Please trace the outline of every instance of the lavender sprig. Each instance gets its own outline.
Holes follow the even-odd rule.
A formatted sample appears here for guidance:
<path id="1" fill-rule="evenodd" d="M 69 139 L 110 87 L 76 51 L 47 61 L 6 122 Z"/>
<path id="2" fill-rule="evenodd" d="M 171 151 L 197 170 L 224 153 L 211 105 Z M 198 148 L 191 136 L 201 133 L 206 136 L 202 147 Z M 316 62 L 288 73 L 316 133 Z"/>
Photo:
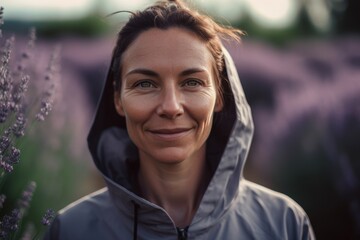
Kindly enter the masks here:
<path id="1" fill-rule="evenodd" d="M 30 203 L 32 199 L 33 194 L 36 188 L 36 183 L 34 182 L 30 182 L 23 192 L 21 198 L 19 199 L 17 203 L 17 207 L 11 211 L 12 212 L 8 215 L 4 215 L 0 222 L 0 239 L 7 239 L 12 235 L 16 233 L 19 228 L 21 224 L 21 221 L 30 205 Z"/>
<path id="2" fill-rule="evenodd" d="M 27 43 L 26 47 L 22 53 L 21 52 L 21 56 L 18 62 L 17 71 L 14 72 L 14 76 L 19 77 L 17 78 L 21 79 L 27 74 L 24 74 L 26 63 L 30 59 L 32 54 L 32 50 L 34 49 L 36 38 L 36 32 L 35 28 L 31 28 L 29 31 L 29 39 Z"/>
<path id="3" fill-rule="evenodd" d="M 27 92 L 30 78 L 30 74 L 27 71 L 27 64 L 32 57 L 32 51 L 35 45 L 36 35 L 36 31 L 32 27 L 29 34 L 29 40 L 19 59 L 16 60 L 16 68 L 12 67 L 10 62 L 14 48 L 15 37 L 13 36 L 6 40 L 5 44 L 1 43 L 0 52 L 0 189 L 8 173 L 12 172 L 15 164 L 18 164 L 20 160 L 20 150 L 16 147 L 19 145 L 18 138 L 24 136 L 28 118 L 27 114 L 25 93 Z M 18 239 L 16 234 L 20 234 L 18 230 L 22 224 L 22 220 L 26 213 L 30 205 L 36 186 L 35 182 L 30 182 L 18 200 L 14 209 L 8 215 L 1 214 L 0 225 L 0 239 Z M 35 117 L 38 120 L 44 120 L 53 107 L 55 94 L 55 83 L 54 79 L 58 77 L 59 73 L 59 58 L 60 48 L 57 47 L 52 55 L 45 73 L 46 91 L 43 92 L 40 102 L 41 106 Z M 50 225 L 55 215 L 54 210 L 47 210 L 40 222 L 46 226 Z M 3 8 L 0 6 L 0 41 L 2 37 L 1 27 L 3 23 Z M 0 209 L 3 207 L 6 196 L 0 193 Z M 23 235 L 23 239 L 29 239 L 35 229 L 26 231 L 27 235 Z"/>
<path id="4" fill-rule="evenodd" d="M 2 38 L 2 32 L 1 27 L 4 23 L 3 18 L 3 11 L 4 9 L 1 5 L 0 7 L 0 38 Z"/>
<path id="5" fill-rule="evenodd" d="M 20 152 L 18 149 L 13 146 L 13 138 L 18 138 L 24 136 L 27 120 L 25 113 L 25 94 L 28 89 L 28 87 L 30 76 L 24 73 L 25 68 L 24 65 L 25 60 L 29 59 L 30 53 L 30 49 L 34 46 L 36 37 L 34 28 L 30 32 L 30 39 L 27 45 L 27 50 L 23 52 L 17 72 L 11 73 L 9 63 L 14 41 L 14 37 L 12 37 L 6 41 L 5 48 L 2 52 L 0 70 L 0 124 L 6 122 L 10 119 L 8 125 L 10 125 L 0 138 L 0 167 L 5 171 L 1 174 L 12 172 L 14 168 L 13 166 L 19 162 Z M 19 79 L 19 82 L 14 83 L 13 80 L 15 78 Z M 15 116 L 10 113 L 13 112 Z M 11 131 L 12 135 L 9 135 Z"/>
<path id="6" fill-rule="evenodd" d="M 0 163 L 0 167 L 4 169 L 6 173 L 7 171 L 8 173 L 13 171 L 13 166 L 18 163 L 19 163 L 20 155 L 20 150 L 12 146 L 9 154 L 4 156 L 1 160 Z"/>
<path id="7" fill-rule="evenodd" d="M 3 156 L 4 155 L 6 150 L 7 150 L 11 143 L 11 139 L 10 137 L 11 133 L 11 129 L 6 129 L 8 130 L 5 130 L 3 134 L 0 138 L 0 156 Z"/>
<path id="8" fill-rule="evenodd" d="M 19 224 L 21 219 L 21 214 L 20 210 L 16 208 L 17 209 L 12 210 L 12 212 L 8 215 L 4 215 L 0 222 L 0 239 L 7 239 L 10 235 L 15 233 L 19 228 Z"/>
<path id="9" fill-rule="evenodd" d="M 16 120 L 11 129 L 14 136 L 18 138 L 24 136 L 25 133 L 26 121 L 27 123 L 26 118 L 23 113 L 19 113 L 16 117 Z"/>
<path id="10" fill-rule="evenodd" d="M 45 76 L 45 81 L 49 82 L 49 86 L 48 88 L 43 94 L 40 105 L 40 110 L 36 115 L 36 120 L 40 121 L 44 121 L 46 116 L 47 116 L 52 109 L 54 101 L 55 96 L 55 92 L 56 86 L 55 78 L 59 73 L 60 67 L 59 63 L 60 53 L 61 50 L 60 47 L 56 47 L 51 57 L 48 68 L 47 67 L 47 72 Z"/>
<path id="11" fill-rule="evenodd" d="M 50 226 L 52 222 L 55 217 L 56 214 L 54 210 L 52 209 L 47 209 L 43 217 L 41 222 L 42 224 L 42 225 L 46 226 Z"/>
<path id="12" fill-rule="evenodd" d="M 21 198 L 18 200 L 17 205 L 18 207 L 21 211 L 23 213 L 29 208 L 30 204 L 31 201 L 36 188 L 36 183 L 32 181 L 32 183 L 31 181 L 23 192 Z"/>
<path id="13" fill-rule="evenodd" d="M 12 144 L 11 136 L 12 128 L 6 130 L 3 134 L 0 139 L 0 168 L 1 168 L 6 172 L 4 173 L 9 173 L 13 171 L 13 166 L 18 163 L 19 163 L 20 157 L 20 150 L 14 146 Z M 14 129 L 17 131 L 20 129 Z"/>
<path id="14" fill-rule="evenodd" d="M 12 37 L 6 41 L 4 50 L 3 50 L 1 54 L 0 71 L 0 123 L 4 123 L 6 121 L 10 111 L 11 101 L 11 93 L 13 80 L 9 70 L 9 63 L 11 55 L 12 47 L 16 38 Z"/>
<path id="15" fill-rule="evenodd" d="M 11 80 L 11 76 L 9 70 L 9 64 L 11 56 L 12 48 L 15 41 L 15 37 L 13 35 L 11 38 L 7 39 L 5 45 L 4 50 L 1 51 L 2 57 L 1 55 L 0 76 L 0 85 L 1 95 L 4 95 L 4 92 L 8 93 L 11 88 L 12 82 L 9 80 Z"/>
<path id="16" fill-rule="evenodd" d="M 25 75 L 23 76 L 22 76 L 19 84 L 13 88 L 12 100 L 10 105 L 10 109 L 14 112 L 16 112 L 25 111 L 23 101 L 25 93 L 28 89 L 28 85 L 30 77 L 28 76 L 30 75 Z"/>
<path id="17" fill-rule="evenodd" d="M 2 209 L 4 205 L 5 199 L 6 201 L 6 196 L 4 194 L 0 194 L 0 209 Z"/>

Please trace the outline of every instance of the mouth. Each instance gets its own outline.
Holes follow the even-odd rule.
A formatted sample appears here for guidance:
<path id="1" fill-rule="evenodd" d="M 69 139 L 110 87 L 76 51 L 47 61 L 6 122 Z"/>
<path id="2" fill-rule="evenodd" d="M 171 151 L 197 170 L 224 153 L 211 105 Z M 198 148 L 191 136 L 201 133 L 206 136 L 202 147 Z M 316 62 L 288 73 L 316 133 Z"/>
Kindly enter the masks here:
<path id="1" fill-rule="evenodd" d="M 172 128 L 167 129 L 163 128 L 165 129 L 156 129 L 148 130 L 152 135 L 163 140 L 176 140 L 183 137 L 192 131 L 193 128 Z"/>

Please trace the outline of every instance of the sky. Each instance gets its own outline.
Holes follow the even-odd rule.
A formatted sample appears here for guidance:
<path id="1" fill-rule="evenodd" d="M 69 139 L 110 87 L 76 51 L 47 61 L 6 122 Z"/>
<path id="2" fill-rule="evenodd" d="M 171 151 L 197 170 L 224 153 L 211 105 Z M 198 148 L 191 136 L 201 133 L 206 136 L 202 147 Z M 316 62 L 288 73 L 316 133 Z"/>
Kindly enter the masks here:
<path id="1" fill-rule="evenodd" d="M 156 1 L 144 0 L 63 0 L 59 1 L 55 0 L 1 0 L 0 5 L 5 6 L 5 19 L 35 20 L 66 19 L 79 18 L 85 16 L 96 8 L 105 14 L 121 9 L 130 10 L 142 9 Z M 250 15 L 253 19 L 260 23 L 269 27 L 280 28 L 290 25 L 296 17 L 298 7 L 297 5 L 299 1 L 295 0 L 224 0 L 220 1 L 216 0 L 190 0 L 193 4 L 203 11 L 208 12 L 219 18 L 229 22 L 240 18 L 246 14 Z"/>

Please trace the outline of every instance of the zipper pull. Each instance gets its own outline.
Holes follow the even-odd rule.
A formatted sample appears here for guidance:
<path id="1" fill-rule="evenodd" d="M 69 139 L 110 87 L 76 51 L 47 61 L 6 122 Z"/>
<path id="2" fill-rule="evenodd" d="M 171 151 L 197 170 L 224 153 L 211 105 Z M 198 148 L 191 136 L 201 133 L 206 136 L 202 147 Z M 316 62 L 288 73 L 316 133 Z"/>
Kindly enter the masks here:
<path id="1" fill-rule="evenodd" d="M 188 227 L 184 228 L 178 228 L 177 226 L 178 240 L 187 240 Z"/>

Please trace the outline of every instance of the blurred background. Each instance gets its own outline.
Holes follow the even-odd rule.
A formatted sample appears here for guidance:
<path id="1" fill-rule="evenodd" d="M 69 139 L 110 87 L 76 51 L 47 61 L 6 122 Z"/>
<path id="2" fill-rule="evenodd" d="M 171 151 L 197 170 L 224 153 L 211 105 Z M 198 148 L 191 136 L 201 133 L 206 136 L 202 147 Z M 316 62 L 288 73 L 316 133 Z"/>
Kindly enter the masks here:
<path id="1" fill-rule="evenodd" d="M 234 59 L 248 100 L 252 108 L 256 130 L 251 150 L 244 173 L 246 178 L 288 195 L 300 204 L 309 216 L 318 239 L 360 239 L 360 26 L 360 1 L 356 0 L 205 0 L 194 0 L 189 3 L 201 11 L 213 16 L 219 23 L 239 28 L 246 32 L 241 44 L 224 42 Z M 37 39 L 33 58 L 28 65 L 33 71 L 31 81 L 40 82 L 52 51 L 57 44 L 61 44 L 61 79 L 55 106 L 48 119 L 40 125 L 29 130 L 22 145 L 23 149 L 20 163 L 6 180 L 3 188 L 8 198 L 5 208 L 11 208 L 11 201 L 15 201 L 30 180 L 37 181 L 37 187 L 26 221 L 32 221 L 35 226 L 46 208 L 60 209 L 74 200 L 103 186 L 103 181 L 94 167 L 86 146 L 86 138 L 109 64 L 115 34 L 128 17 L 127 12 L 108 18 L 103 17 L 114 11 L 143 9 L 154 2 L 147 0 L 68 0 L 56 1 L 34 0 L 1 0 L 0 5 L 4 6 L 3 38 L 0 43 L 2 48 L 6 38 L 15 35 L 14 61 L 26 45 L 30 26 L 37 29 Z"/>

